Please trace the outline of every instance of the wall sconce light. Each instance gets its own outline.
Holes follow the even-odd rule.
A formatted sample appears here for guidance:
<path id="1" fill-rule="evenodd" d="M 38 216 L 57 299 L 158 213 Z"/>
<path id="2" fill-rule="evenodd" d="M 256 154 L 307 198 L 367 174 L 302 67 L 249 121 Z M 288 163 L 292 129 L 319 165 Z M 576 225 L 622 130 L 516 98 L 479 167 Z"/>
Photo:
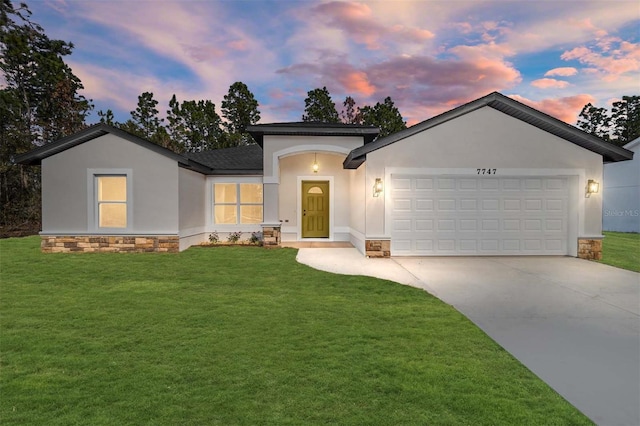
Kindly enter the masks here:
<path id="1" fill-rule="evenodd" d="M 587 183 L 587 197 L 594 193 L 598 193 L 599 191 L 599 182 L 595 181 L 596 180 L 589 179 Z"/>
<path id="2" fill-rule="evenodd" d="M 312 167 L 313 173 L 317 173 L 319 170 L 319 164 L 317 162 L 317 153 L 314 153 L 314 161 Z"/>
<path id="3" fill-rule="evenodd" d="M 376 178 L 375 181 L 373 189 L 373 196 L 376 197 L 377 197 L 382 193 L 383 189 L 383 182 L 381 178 Z"/>

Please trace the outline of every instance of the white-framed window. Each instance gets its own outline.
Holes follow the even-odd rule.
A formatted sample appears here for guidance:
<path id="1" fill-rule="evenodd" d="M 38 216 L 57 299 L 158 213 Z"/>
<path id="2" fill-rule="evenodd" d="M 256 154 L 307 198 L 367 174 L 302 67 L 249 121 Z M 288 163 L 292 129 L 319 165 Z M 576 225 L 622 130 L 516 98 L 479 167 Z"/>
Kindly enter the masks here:
<path id="1" fill-rule="evenodd" d="M 99 228 L 127 228 L 127 179 L 126 175 L 98 175 L 95 180 L 96 184 L 97 222 Z"/>
<path id="2" fill-rule="evenodd" d="M 89 219 L 88 223 L 90 232 L 129 232 L 132 227 L 132 171 L 128 169 L 88 169 L 88 209 Z"/>
<path id="3" fill-rule="evenodd" d="M 213 184 L 213 223 L 224 225 L 247 224 L 260 224 L 263 220 L 263 187 L 262 183 L 251 183 L 217 182 Z"/>

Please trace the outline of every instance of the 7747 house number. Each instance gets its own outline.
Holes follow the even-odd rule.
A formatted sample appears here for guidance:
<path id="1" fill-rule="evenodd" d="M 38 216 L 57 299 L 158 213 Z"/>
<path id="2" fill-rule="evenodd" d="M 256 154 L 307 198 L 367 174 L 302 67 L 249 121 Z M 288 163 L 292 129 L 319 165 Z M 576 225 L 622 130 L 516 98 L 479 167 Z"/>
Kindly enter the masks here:
<path id="1" fill-rule="evenodd" d="M 497 173 L 497 169 L 495 168 L 477 168 L 476 171 L 477 171 L 477 175 L 494 175 Z"/>

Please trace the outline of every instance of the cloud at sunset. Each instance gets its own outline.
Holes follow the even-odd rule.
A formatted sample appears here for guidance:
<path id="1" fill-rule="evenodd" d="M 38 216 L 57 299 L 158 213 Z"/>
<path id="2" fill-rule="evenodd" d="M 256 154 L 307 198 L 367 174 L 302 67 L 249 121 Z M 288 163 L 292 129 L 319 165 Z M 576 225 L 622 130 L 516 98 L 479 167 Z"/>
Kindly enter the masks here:
<path id="1" fill-rule="evenodd" d="M 585 102 L 604 106 L 610 99 L 638 93 L 637 82 L 640 78 L 640 47 L 635 29 L 640 21 L 640 9 L 629 7 L 633 2 L 582 2 L 578 9 L 573 2 L 521 2 L 516 9 L 500 1 L 411 2 L 281 1 L 240 2 L 218 1 L 205 2 L 168 0 L 153 8 L 146 2 L 64 0 L 56 2 L 32 2 L 33 20 L 42 24 L 49 37 L 72 41 L 76 47 L 69 60 L 85 87 L 83 94 L 94 101 L 97 109 L 115 108 L 116 119 L 125 120 L 143 91 L 152 91 L 160 103 L 157 109 L 166 110 L 169 97 L 174 93 L 181 99 L 211 99 L 219 110 L 222 98 L 233 81 L 244 81 L 260 102 L 263 122 L 300 120 L 307 91 L 326 85 L 338 106 L 347 95 L 353 96 L 359 106 L 371 105 L 390 96 L 410 125 L 494 91 L 501 91 L 572 124 Z"/>
<path id="2" fill-rule="evenodd" d="M 548 78 L 544 78 L 542 79 L 538 79 L 531 82 L 532 86 L 543 89 L 556 88 L 565 88 L 569 86 L 569 84 L 567 81 L 559 80 Z"/>
<path id="3" fill-rule="evenodd" d="M 312 9 L 314 16 L 326 22 L 328 26 L 338 29 L 346 33 L 350 39 L 358 43 L 366 45 L 370 49 L 379 49 L 383 43 L 390 41 L 413 43 L 420 43 L 434 37 L 433 33 L 427 29 L 414 28 L 399 24 L 387 26 L 377 21 L 370 7 L 366 3 L 332 1 L 332 2 L 319 4 Z"/>
<path id="4" fill-rule="evenodd" d="M 561 76 L 566 77 L 576 75 L 578 72 L 576 68 L 572 67 L 559 67 L 548 71 L 543 75 L 546 77 L 557 76 Z"/>
<path id="5" fill-rule="evenodd" d="M 530 106 L 569 124 L 575 124 L 578 116 L 584 106 L 588 103 L 594 103 L 595 99 L 591 95 L 585 94 L 579 94 L 579 95 L 534 101 L 518 95 L 511 95 L 510 97 L 515 100 Z"/>

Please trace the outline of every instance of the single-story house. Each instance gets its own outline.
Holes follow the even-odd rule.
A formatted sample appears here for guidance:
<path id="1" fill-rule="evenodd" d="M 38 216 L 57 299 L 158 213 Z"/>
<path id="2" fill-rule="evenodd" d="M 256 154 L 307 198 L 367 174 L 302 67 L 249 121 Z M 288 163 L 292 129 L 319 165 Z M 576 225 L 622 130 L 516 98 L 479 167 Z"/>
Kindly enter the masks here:
<path id="1" fill-rule="evenodd" d="M 633 160 L 614 163 L 608 163 L 604 165 L 604 176 L 603 181 L 604 185 L 603 200 L 603 230 L 607 231 L 630 232 L 640 233 L 640 136 L 622 147 L 635 153 Z"/>
<path id="2" fill-rule="evenodd" d="M 603 163 L 632 159 L 633 152 L 613 145 L 499 93 L 493 93 L 386 137 L 378 138 L 379 129 L 367 126 L 305 122 L 253 125 L 248 130 L 258 144 L 182 155 L 101 123 L 17 157 L 17 163 L 42 166 L 42 251 L 177 251 L 206 241 L 213 231 L 222 237 L 231 232 L 263 232 L 265 246 L 292 241 L 347 241 L 367 256 L 494 255 L 565 255 L 592 258 L 600 257 L 602 233 L 602 191 L 596 190 L 603 177 Z"/>

